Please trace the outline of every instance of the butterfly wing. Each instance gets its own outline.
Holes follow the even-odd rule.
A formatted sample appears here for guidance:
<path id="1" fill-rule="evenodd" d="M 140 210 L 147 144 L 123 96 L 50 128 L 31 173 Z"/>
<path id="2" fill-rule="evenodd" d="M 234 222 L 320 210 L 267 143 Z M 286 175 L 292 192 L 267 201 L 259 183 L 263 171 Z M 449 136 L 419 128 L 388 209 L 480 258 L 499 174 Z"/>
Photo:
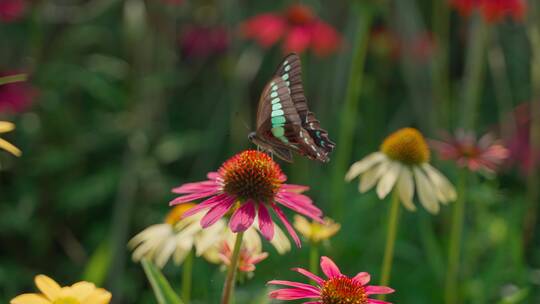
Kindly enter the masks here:
<path id="1" fill-rule="evenodd" d="M 310 135 L 315 141 L 315 143 L 327 153 L 332 152 L 336 144 L 329 139 L 327 131 L 321 128 L 320 123 L 315 117 L 313 112 L 309 111 L 303 87 L 301 65 L 300 57 L 296 53 L 292 53 L 287 55 L 276 71 L 275 75 L 282 78 L 290 89 L 290 94 L 303 126 Z"/>
<path id="2" fill-rule="evenodd" d="M 257 114 L 257 127 L 255 143 L 267 150 L 269 150 L 285 160 L 290 161 L 289 154 L 284 151 L 292 150 L 304 155 L 312 159 L 316 159 L 322 161 L 328 161 L 327 153 L 318 146 L 315 143 L 309 134 L 302 126 L 302 122 L 291 97 L 291 92 L 286 82 L 280 77 L 274 77 L 266 86 L 260 98 Z"/>

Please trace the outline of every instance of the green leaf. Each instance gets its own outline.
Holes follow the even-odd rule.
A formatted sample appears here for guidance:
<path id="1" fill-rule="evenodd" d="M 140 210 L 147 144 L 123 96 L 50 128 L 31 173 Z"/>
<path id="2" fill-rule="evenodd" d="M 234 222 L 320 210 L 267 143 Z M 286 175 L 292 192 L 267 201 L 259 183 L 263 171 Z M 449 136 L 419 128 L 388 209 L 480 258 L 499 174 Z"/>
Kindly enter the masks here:
<path id="1" fill-rule="evenodd" d="M 87 265 L 83 274 L 83 280 L 91 282 L 99 286 L 103 285 L 111 261 L 110 240 L 105 239 L 97 248 L 91 257 Z"/>
<path id="2" fill-rule="evenodd" d="M 142 266 L 155 294 L 156 299 L 159 304 L 183 304 L 183 303 L 168 282 L 159 269 L 151 262 L 144 258 L 141 262 Z"/>

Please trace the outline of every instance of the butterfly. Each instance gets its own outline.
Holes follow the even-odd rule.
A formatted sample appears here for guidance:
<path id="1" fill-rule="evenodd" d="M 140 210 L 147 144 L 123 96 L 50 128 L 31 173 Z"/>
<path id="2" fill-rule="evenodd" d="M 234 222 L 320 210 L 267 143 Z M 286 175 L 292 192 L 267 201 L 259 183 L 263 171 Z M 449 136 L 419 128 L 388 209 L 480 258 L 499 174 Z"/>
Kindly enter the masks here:
<path id="1" fill-rule="evenodd" d="M 288 162 L 293 162 L 292 150 L 311 159 L 325 162 L 329 161 L 328 154 L 333 151 L 335 144 L 329 139 L 327 131 L 321 128 L 320 123 L 315 117 L 313 112 L 309 111 L 302 83 L 300 58 L 296 53 L 287 55 L 276 71 L 273 78 L 267 83 L 260 96 L 256 121 L 256 131 L 249 134 L 248 138 L 261 149 L 271 153 Z"/>

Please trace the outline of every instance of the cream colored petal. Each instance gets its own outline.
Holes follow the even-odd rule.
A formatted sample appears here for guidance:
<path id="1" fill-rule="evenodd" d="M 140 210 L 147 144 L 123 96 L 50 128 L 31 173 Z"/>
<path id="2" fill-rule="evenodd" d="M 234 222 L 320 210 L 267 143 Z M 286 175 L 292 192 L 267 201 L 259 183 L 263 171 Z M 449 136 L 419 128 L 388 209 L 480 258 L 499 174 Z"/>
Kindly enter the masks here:
<path id="1" fill-rule="evenodd" d="M 78 282 L 72 285 L 71 288 L 73 292 L 73 293 L 78 300 L 81 301 L 88 297 L 96 288 L 94 284 L 89 282 L 81 281 L 83 282 Z"/>
<path id="2" fill-rule="evenodd" d="M 17 147 L 5 140 L 1 138 L 0 139 L 0 148 L 3 149 L 17 157 L 21 156 L 22 154 L 21 150 L 17 148 Z"/>
<path id="3" fill-rule="evenodd" d="M 60 293 L 61 289 L 62 289 L 61 286 L 52 279 L 47 276 L 43 275 L 37 275 L 34 280 L 37 287 L 48 299 L 52 300 L 52 301 L 56 299 Z"/>
<path id="4" fill-rule="evenodd" d="M 222 219 L 215 224 L 203 230 L 195 236 L 194 244 L 196 251 L 196 256 L 200 256 L 207 250 L 218 242 L 222 237 L 223 230 L 226 228 L 225 223 Z"/>
<path id="5" fill-rule="evenodd" d="M 158 238 L 164 235 L 169 235 L 172 231 L 172 227 L 168 224 L 156 224 L 158 225 L 153 225 L 146 228 L 142 231 L 133 237 L 128 243 L 128 247 L 132 249 L 136 247 L 142 243 L 150 239 Z"/>
<path id="6" fill-rule="evenodd" d="M 372 167 L 385 159 L 384 154 L 380 152 L 376 152 L 367 156 L 361 160 L 353 164 L 350 168 L 345 176 L 345 181 L 350 181 L 359 175 L 363 173 Z"/>
<path id="7" fill-rule="evenodd" d="M 15 125 L 13 123 L 5 121 L 0 121 L 0 133 L 4 133 L 9 132 L 15 129 Z"/>
<path id="8" fill-rule="evenodd" d="M 190 252 L 191 251 L 186 248 L 181 246 L 177 246 L 174 251 L 173 258 L 175 265 L 180 265 L 185 259 Z"/>
<path id="9" fill-rule="evenodd" d="M 274 226 L 274 237 L 271 242 L 271 243 L 275 248 L 278 253 L 278 254 L 282 255 L 290 251 L 291 249 L 291 244 L 288 238 L 281 228 L 279 226 L 275 225 Z"/>
<path id="10" fill-rule="evenodd" d="M 359 190 L 362 193 L 364 193 L 372 188 L 378 181 L 387 169 L 390 164 L 390 160 L 385 160 L 370 169 L 363 174 L 360 179 Z"/>
<path id="11" fill-rule="evenodd" d="M 392 161 L 388 167 L 388 171 L 384 173 L 377 185 L 377 189 L 376 189 L 379 199 L 384 199 L 393 188 L 400 174 L 402 166 L 399 162 Z"/>
<path id="12" fill-rule="evenodd" d="M 51 304 L 51 302 L 43 297 L 44 296 L 36 294 L 32 294 L 28 293 L 30 294 L 23 294 L 18 296 L 14 298 L 10 301 L 10 304 Z"/>
<path id="13" fill-rule="evenodd" d="M 94 290 L 88 297 L 81 302 L 81 304 L 106 304 L 110 303 L 112 297 L 111 293 L 103 289 L 99 288 L 99 289 Z"/>
<path id="14" fill-rule="evenodd" d="M 153 252 L 160 248 L 166 240 L 167 240 L 168 236 L 159 236 L 145 241 L 133 251 L 132 258 L 135 261 L 139 261 L 144 257 L 150 258 L 151 259 L 153 255 Z"/>
<path id="15" fill-rule="evenodd" d="M 304 217 L 299 215 L 295 215 L 293 225 L 294 227 L 300 234 L 309 239 L 311 236 L 312 232 L 311 223 Z"/>
<path id="16" fill-rule="evenodd" d="M 433 186 L 429 180 L 423 172 L 419 168 L 415 167 L 413 168 L 416 184 L 416 186 L 420 202 L 426 209 L 430 213 L 434 214 L 438 213 L 439 209 L 439 205 L 437 200 L 436 195 L 433 189 Z"/>
<path id="17" fill-rule="evenodd" d="M 177 247 L 177 243 L 175 239 L 176 238 L 169 238 L 168 240 L 164 242 L 162 248 L 161 247 L 159 251 L 156 251 L 155 261 L 156 265 L 160 268 L 163 268 Z"/>
<path id="18" fill-rule="evenodd" d="M 244 233 L 243 241 L 242 246 L 250 251 L 261 251 L 262 249 L 262 243 L 261 238 L 258 233 L 256 229 L 252 228 L 248 228 Z M 236 239 L 236 235 L 235 237 L 230 237 L 229 240 L 229 244 L 233 249 L 234 247 L 234 243 Z"/>
<path id="19" fill-rule="evenodd" d="M 438 200 L 445 204 L 452 201 L 456 201 L 457 195 L 455 188 L 445 176 L 432 166 L 427 163 L 422 166 L 428 177 L 431 181 L 435 187 L 435 191 L 437 195 Z"/>
<path id="20" fill-rule="evenodd" d="M 403 167 L 397 182 L 397 188 L 400 199 L 406 209 L 410 211 L 415 211 L 416 208 L 413 202 L 414 192 L 414 183 L 413 176 L 409 168 Z"/>

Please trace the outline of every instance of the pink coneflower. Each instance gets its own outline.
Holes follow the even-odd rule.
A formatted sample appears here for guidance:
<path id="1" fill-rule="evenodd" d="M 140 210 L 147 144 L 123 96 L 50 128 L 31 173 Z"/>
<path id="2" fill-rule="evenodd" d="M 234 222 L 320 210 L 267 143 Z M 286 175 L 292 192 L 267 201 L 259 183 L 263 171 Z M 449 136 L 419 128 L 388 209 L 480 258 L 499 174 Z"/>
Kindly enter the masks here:
<path id="1" fill-rule="evenodd" d="M 267 48 L 272 46 L 277 43 L 280 39 L 283 39 L 283 49 L 286 54 L 292 52 L 301 53 L 310 48 L 319 56 L 326 56 L 336 51 L 340 46 L 341 42 L 341 38 L 337 31 L 330 25 L 319 19 L 314 13 L 310 7 L 304 5 L 296 4 L 290 6 L 285 12 L 277 14 L 275 13 L 264 13 L 251 18 L 246 21 L 242 24 L 242 33 L 247 38 L 256 40 L 261 46 Z"/>
<path id="2" fill-rule="evenodd" d="M 280 289 L 270 292 L 269 297 L 281 300 L 314 299 L 304 304 L 380 304 L 389 303 L 383 301 L 367 298 L 371 295 L 378 294 L 385 294 L 394 293 L 393 289 L 383 286 L 366 285 L 370 280 L 370 275 L 366 272 L 361 272 L 352 278 L 343 275 L 338 267 L 330 258 L 323 256 L 320 263 L 321 269 L 327 277 L 326 280 L 302 268 L 298 268 L 292 269 L 316 282 L 318 286 L 295 282 L 279 280 L 272 280 L 267 284 L 288 286 L 293 288 Z"/>
<path id="3" fill-rule="evenodd" d="M 509 155 L 509 151 L 501 144 L 497 142 L 491 134 L 487 134 L 483 136 L 477 141 L 474 134 L 459 130 L 454 137 L 447 135 L 444 141 L 431 140 L 431 144 L 439 153 L 441 159 L 448 160 L 453 160 L 461 167 L 465 167 L 472 171 L 483 171 L 489 173 L 494 173 L 498 167 Z"/>
<path id="4" fill-rule="evenodd" d="M 240 250 L 238 264 L 238 270 L 242 272 L 251 273 L 257 268 L 254 266 L 268 257 L 268 253 L 264 252 L 260 252 L 247 247 L 242 247 Z M 220 258 L 225 265 L 230 266 L 233 251 L 227 242 L 223 242 L 223 246 L 219 255 Z"/>
<path id="5" fill-rule="evenodd" d="M 0 0 L 0 22 L 8 23 L 17 21 L 23 17 L 27 7 L 27 4 L 25 0 Z"/>
<path id="6" fill-rule="evenodd" d="M 276 162 L 269 156 L 261 151 L 247 150 L 236 155 L 224 162 L 217 172 L 210 172 L 207 176 L 209 180 L 195 183 L 189 183 L 173 189 L 174 193 L 183 194 L 169 203 L 172 205 L 180 204 L 203 198 L 209 198 L 187 212 L 183 216 L 189 216 L 205 210 L 209 209 L 201 221 L 202 227 L 209 227 L 228 213 L 233 212 L 228 225 L 233 232 L 242 232 L 249 228 L 254 222 L 256 215 L 258 216 L 260 232 L 267 240 L 272 240 L 274 233 L 274 223 L 268 209 L 272 209 L 288 231 L 298 246 L 300 246 L 300 240 L 278 204 L 282 205 L 292 210 L 315 220 L 322 221 L 321 217 L 322 213 L 312 202 L 310 198 L 299 193 L 308 190 L 306 186 L 283 184 L 287 179 Z"/>
<path id="7" fill-rule="evenodd" d="M 496 23 L 502 21 L 507 17 L 511 17 L 516 21 L 522 21 L 525 14 L 526 4 L 524 0 L 450 0 L 450 5 L 456 9 L 461 16 L 468 17 L 477 9 L 479 10 L 485 20 L 490 23 Z"/>
<path id="8" fill-rule="evenodd" d="M 510 152 L 510 159 L 511 163 L 514 163 L 519 166 L 523 173 L 527 174 L 536 168 L 540 163 L 540 151 L 532 151 L 531 146 L 531 138 L 530 134 L 531 126 L 531 110 L 530 103 L 525 103 L 516 107 L 511 114 L 513 117 L 512 121 L 505 124 L 515 123 L 515 130 L 504 139 L 505 144 L 508 148 Z"/>
<path id="9" fill-rule="evenodd" d="M 192 25 L 185 28 L 181 37 L 180 38 L 180 44 L 182 56 L 188 59 L 200 58 L 203 59 L 224 53 L 228 49 L 230 42 L 230 38 L 228 32 L 224 27 L 216 26 L 210 27 L 204 26 Z"/>
<path id="10" fill-rule="evenodd" d="M 0 113 L 8 112 L 11 113 L 20 113 L 26 111 L 31 105 L 33 101 L 37 94 L 37 90 L 33 87 L 26 81 L 16 82 L 0 85 Z M 9 72 L 11 73 L 0 73 L 0 77 L 7 76 L 15 75 L 20 73 Z"/>

